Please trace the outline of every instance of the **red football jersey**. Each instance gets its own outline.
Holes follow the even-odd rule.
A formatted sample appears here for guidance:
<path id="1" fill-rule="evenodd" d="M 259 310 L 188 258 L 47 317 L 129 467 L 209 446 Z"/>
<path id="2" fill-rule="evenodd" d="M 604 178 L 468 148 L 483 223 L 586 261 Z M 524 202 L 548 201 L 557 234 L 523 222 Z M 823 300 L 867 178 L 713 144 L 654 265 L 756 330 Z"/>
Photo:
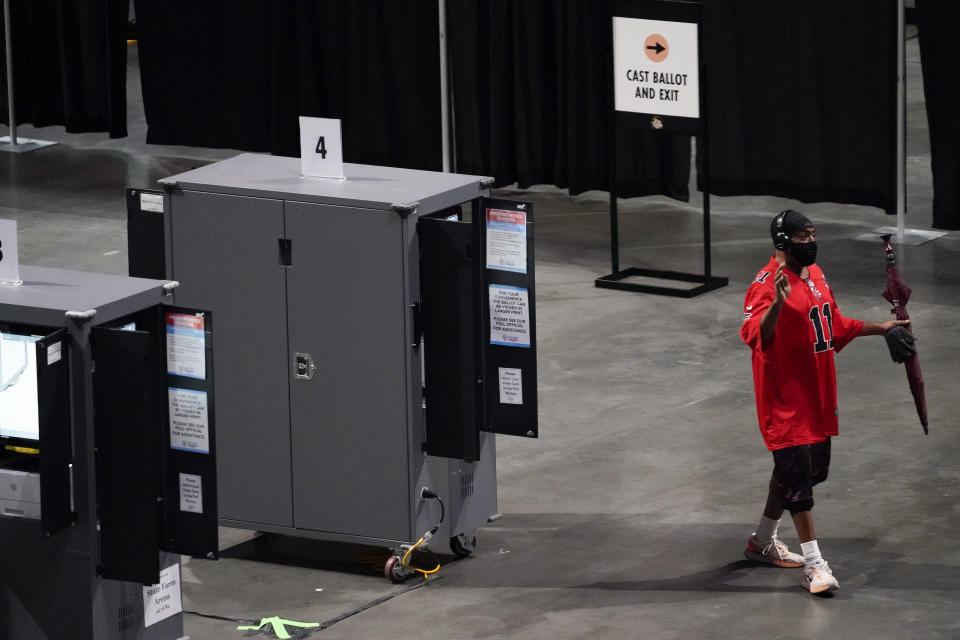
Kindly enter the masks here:
<path id="1" fill-rule="evenodd" d="M 792 290 L 780 311 L 774 335 L 764 349 L 761 344 L 761 318 L 775 298 L 774 275 L 779 265 L 773 257 L 767 266 L 757 274 L 745 296 L 744 321 L 740 331 L 741 338 L 751 347 L 756 403 L 760 429 L 768 449 L 773 450 L 821 441 L 838 433 L 837 397 L 834 355 L 860 333 L 864 322 L 843 317 L 819 266 L 808 266 L 809 278 L 803 279 L 784 268 Z"/>

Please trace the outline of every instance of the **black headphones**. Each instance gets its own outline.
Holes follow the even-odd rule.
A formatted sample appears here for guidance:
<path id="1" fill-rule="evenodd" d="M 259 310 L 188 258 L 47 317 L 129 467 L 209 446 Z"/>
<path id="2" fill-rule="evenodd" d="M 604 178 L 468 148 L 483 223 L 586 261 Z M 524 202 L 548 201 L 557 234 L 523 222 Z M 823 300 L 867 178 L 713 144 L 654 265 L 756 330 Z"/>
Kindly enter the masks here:
<path id="1" fill-rule="evenodd" d="M 774 232 L 773 243 L 775 248 L 779 250 L 787 250 L 790 244 L 790 238 L 784 230 L 784 217 L 790 210 L 784 210 L 774 219 Z"/>

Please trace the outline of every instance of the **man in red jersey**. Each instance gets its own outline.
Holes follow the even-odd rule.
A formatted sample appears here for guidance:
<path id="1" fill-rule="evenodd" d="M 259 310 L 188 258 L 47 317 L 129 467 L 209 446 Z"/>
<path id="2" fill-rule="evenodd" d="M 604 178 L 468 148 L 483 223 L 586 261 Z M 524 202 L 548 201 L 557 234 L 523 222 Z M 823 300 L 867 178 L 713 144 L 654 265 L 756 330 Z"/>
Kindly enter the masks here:
<path id="1" fill-rule="evenodd" d="M 839 432 L 834 354 L 859 335 L 880 335 L 908 321 L 865 322 L 842 316 L 821 270 L 814 264 L 817 251 L 815 227 L 803 214 L 789 209 L 776 216 L 770 224 L 776 253 L 756 276 L 745 296 L 744 321 L 739 334 L 751 349 L 758 421 L 767 448 L 773 452 L 774 464 L 766 506 L 756 531 L 750 536 L 744 554 L 749 559 L 785 567 L 803 567 L 802 587 L 814 593 L 836 589 L 839 585 L 819 551 L 812 518 L 813 486 L 827 478 L 830 458 L 830 438 Z M 790 552 L 777 535 L 783 510 L 789 510 L 800 540 L 802 555 Z"/>

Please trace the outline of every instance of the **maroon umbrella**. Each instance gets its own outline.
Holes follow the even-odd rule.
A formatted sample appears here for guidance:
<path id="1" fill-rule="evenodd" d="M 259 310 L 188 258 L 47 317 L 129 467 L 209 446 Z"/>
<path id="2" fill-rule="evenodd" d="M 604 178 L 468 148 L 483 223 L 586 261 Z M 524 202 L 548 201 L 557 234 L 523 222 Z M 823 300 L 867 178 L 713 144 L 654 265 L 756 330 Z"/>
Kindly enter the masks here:
<path id="1" fill-rule="evenodd" d="M 900 320 L 910 320 L 906 305 L 911 294 L 911 289 L 902 283 L 894 253 L 894 249 L 890 241 L 891 234 L 881 236 L 885 246 L 887 266 L 887 287 L 881 295 L 893 305 L 891 312 Z M 915 353 L 904 362 L 910 389 L 913 396 L 918 415 L 925 434 L 929 432 L 923 378 L 920 368 L 919 359 Z M 905 325 L 909 330 L 912 325 Z"/>

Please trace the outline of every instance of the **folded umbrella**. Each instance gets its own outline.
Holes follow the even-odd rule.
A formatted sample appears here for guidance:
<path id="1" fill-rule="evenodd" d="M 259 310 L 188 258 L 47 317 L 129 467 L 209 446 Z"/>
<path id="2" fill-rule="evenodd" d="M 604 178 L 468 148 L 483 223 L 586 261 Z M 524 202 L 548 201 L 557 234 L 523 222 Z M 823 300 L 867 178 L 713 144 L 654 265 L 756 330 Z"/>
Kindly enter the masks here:
<path id="1" fill-rule="evenodd" d="M 893 305 L 891 311 L 900 320 L 911 320 L 905 308 L 911 294 L 911 289 L 902 282 L 896 263 L 893 246 L 890 241 L 891 234 L 881 236 L 885 246 L 887 266 L 887 287 L 881 295 Z M 915 353 L 904 360 L 904 364 L 910 389 L 913 396 L 915 405 L 924 433 L 928 435 L 928 423 L 923 378 L 918 357 Z M 908 323 L 907 328 L 912 328 Z"/>

